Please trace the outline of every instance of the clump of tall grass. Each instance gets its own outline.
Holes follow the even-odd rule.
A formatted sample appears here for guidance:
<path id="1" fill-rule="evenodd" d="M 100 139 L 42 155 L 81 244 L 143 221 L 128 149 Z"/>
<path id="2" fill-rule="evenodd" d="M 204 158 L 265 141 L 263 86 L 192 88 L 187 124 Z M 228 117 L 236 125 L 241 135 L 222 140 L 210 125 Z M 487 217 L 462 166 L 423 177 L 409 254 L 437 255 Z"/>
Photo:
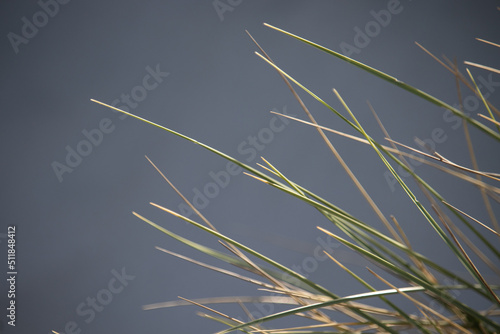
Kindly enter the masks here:
<path id="1" fill-rule="evenodd" d="M 260 181 L 312 206 L 343 232 L 342 236 L 318 226 L 320 231 L 360 254 L 375 265 L 370 272 L 388 287 L 382 290 L 377 289 L 337 260 L 332 254 L 325 252 L 329 259 L 348 273 L 364 287 L 358 294 L 346 295 L 322 286 L 291 269 L 221 233 L 184 197 L 163 173 L 150 161 L 160 174 L 184 200 L 198 216 L 198 222 L 157 204 L 152 205 L 181 219 L 216 237 L 229 252 L 222 252 L 189 240 L 176 234 L 135 212 L 135 216 L 173 238 L 199 251 L 259 276 L 259 280 L 239 273 L 212 266 L 158 247 L 165 252 L 204 267 L 256 285 L 260 289 L 283 297 L 214 298 L 206 300 L 183 300 L 146 306 L 147 309 L 193 304 L 205 311 L 201 315 L 229 326 L 220 334 L 236 331 L 247 333 L 355 333 L 376 332 L 397 333 L 408 329 L 426 333 L 500 333 L 500 300 L 498 294 L 499 286 L 487 281 L 478 268 L 486 267 L 500 277 L 500 242 L 500 229 L 492 206 L 500 203 L 499 173 L 479 171 L 468 127 L 473 126 L 484 135 L 500 142 L 500 124 L 496 119 L 500 113 L 482 94 L 469 70 L 463 76 L 456 64 L 446 59 L 442 60 L 423 49 L 455 76 L 460 97 L 460 84 L 473 91 L 483 102 L 486 113 L 478 118 L 466 115 L 463 111 L 444 102 L 383 72 L 320 45 L 278 28 L 265 24 L 269 27 L 332 56 L 340 59 L 454 114 L 462 119 L 471 167 L 460 166 L 434 150 L 424 152 L 399 143 L 392 139 L 370 106 L 387 140 L 385 145 L 374 140 L 365 130 L 338 91 L 332 90 L 345 110 L 345 116 L 276 65 L 254 40 L 260 52 L 255 53 L 265 62 L 278 72 L 304 111 L 308 120 L 277 114 L 315 128 L 388 231 L 377 230 L 353 215 L 288 178 L 275 166 L 264 159 L 260 170 L 178 132 L 98 101 L 95 102 L 129 115 L 199 145 L 245 169 L 247 174 Z M 467 275 L 460 275 L 448 270 L 441 264 L 415 250 L 410 239 L 394 217 L 387 218 L 342 158 L 327 136 L 328 132 L 346 137 L 371 147 L 421 214 L 421 221 L 431 225 L 434 231 L 467 271 Z M 490 221 L 484 224 L 451 204 L 411 168 L 408 158 L 437 168 L 463 182 L 473 184 L 482 196 Z M 216 310 L 208 304 L 225 303 L 229 301 L 239 305 L 246 311 L 245 302 L 293 304 L 289 309 L 245 322 Z M 318 124 L 293 87 L 298 87 L 355 130 L 357 137 Z M 300 327 L 270 328 L 269 321 L 293 315 L 315 321 Z M 395 165 L 412 175 L 418 188 L 419 196 L 396 171 Z M 413 303 L 418 313 L 413 314 L 389 296 L 398 295 Z M 491 307 L 485 309 L 477 309 L 469 304 L 473 294 Z M 475 66 L 496 73 L 500 71 L 487 66 L 466 62 L 469 66 Z M 418 198 L 424 195 L 430 204 L 425 206 Z M 337 321 L 340 312 L 349 321 Z M 374 300 L 383 302 L 384 307 L 372 305 Z M 398 284 L 391 283 L 388 273 L 397 279 Z M 471 260 L 471 254 L 481 262 L 481 266 Z M 450 291 L 467 290 L 458 296 Z M 383 274 L 375 272 L 374 268 L 383 270 Z M 500 46 L 487 41 L 481 40 L 496 47 Z M 256 264 L 256 259 L 268 265 Z M 440 305 L 439 309 L 428 305 Z"/>

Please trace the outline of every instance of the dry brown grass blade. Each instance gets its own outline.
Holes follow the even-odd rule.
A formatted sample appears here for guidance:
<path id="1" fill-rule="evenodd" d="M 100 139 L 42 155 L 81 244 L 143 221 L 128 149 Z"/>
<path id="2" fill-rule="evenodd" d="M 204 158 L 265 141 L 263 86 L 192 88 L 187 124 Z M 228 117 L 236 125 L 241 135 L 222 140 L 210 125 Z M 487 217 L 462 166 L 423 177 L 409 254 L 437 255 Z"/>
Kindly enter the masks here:
<path id="1" fill-rule="evenodd" d="M 434 59 L 440 64 L 453 74 L 454 74 L 453 65 L 450 61 L 447 60 L 449 64 L 450 65 L 447 65 L 442 61 L 425 48 L 421 45 L 419 43 L 415 42 L 417 46 L 421 48 L 424 52 L 431 56 Z M 476 94 L 477 94 L 475 87 L 468 81 L 464 75 L 459 72 L 459 80 L 466 85 L 466 87 Z M 488 101 L 487 102 L 489 107 L 493 110 L 499 115 L 500 115 L 500 111 Z"/>
<path id="2" fill-rule="evenodd" d="M 239 306 L 240 306 L 247 316 L 250 321 L 254 321 L 255 319 L 252 314 L 247 308 L 242 301 L 238 301 Z M 257 327 L 262 333 L 266 333 L 270 334 L 271 332 L 267 330 L 265 331 L 262 330 L 261 326 L 257 324 L 255 327 Z M 253 332 L 257 332 L 255 331 L 250 331 Z"/>
<path id="3" fill-rule="evenodd" d="M 424 275 L 428 281 L 434 284 L 437 284 L 438 282 L 437 278 L 433 275 L 421 260 L 413 256 L 410 256 L 411 260 Z M 409 250 L 413 251 L 413 249 L 411 245 L 409 240 L 401 227 L 399 223 L 393 215 L 390 216 L 394 223 L 396 227 L 399 231 L 403 238 L 403 243 L 407 246 Z M 422 190 L 426 191 L 426 188 Z"/>
<path id="4" fill-rule="evenodd" d="M 430 56 L 441 65 L 447 69 L 448 71 L 453 72 L 453 70 L 441 60 L 420 44 L 417 42 L 414 43 L 426 53 Z"/>
<path id="5" fill-rule="evenodd" d="M 205 224 L 215 231 L 218 231 L 201 212 L 181 193 L 175 186 L 164 174 L 146 155 L 146 158 L 156 170 L 162 177 L 174 190 L 197 215 L 205 222 Z M 256 265 L 238 249 L 232 245 L 224 243 L 221 243 L 225 246 L 232 251 L 236 255 L 246 262 L 256 270 L 263 276 L 267 278 L 272 282 L 277 284 L 277 282 L 264 272 L 261 268 Z"/>
<path id="6" fill-rule="evenodd" d="M 498 236 L 500 236 L 500 233 L 499 233 L 494 230 L 468 214 L 452 205 L 444 201 L 443 202 L 444 204 L 454 209 L 458 212 L 459 212 L 473 221 L 477 223 L 491 232 L 497 235 Z"/>
<path id="7" fill-rule="evenodd" d="M 473 262 L 449 226 L 446 222 L 441 216 L 434 206 L 432 206 L 441 221 L 452 238 L 455 243 L 458 247 L 460 251 L 464 256 L 467 261 L 476 274 L 479 279 L 487 290 L 497 303 L 500 306 L 500 300 L 498 296 L 494 292 L 486 281 Z"/>
<path id="8" fill-rule="evenodd" d="M 164 249 L 160 247 L 156 246 L 155 248 L 161 251 L 171 255 L 192 263 L 204 268 L 212 270 L 222 274 L 236 278 L 253 284 L 271 289 L 275 289 L 277 287 L 258 280 L 244 276 L 234 272 L 214 266 L 207 264 L 202 262 L 174 252 Z"/>
<path id="9" fill-rule="evenodd" d="M 435 152 L 438 156 L 434 156 L 421 151 L 396 141 L 390 138 L 386 137 L 385 139 L 390 142 L 396 144 L 414 152 L 429 158 L 433 160 L 442 162 L 452 166 L 458 169 L 469 172 L 473 174 L 478 174 L 492 179 L 500 182 L 500 174 L 496 173 L 479 171 L 462 166 L 455 163 L 445 158 L 441 155 L 439 153 Z M 310 126 L 317 127 L 329 132 L 366 144 L 368 144 L 367 140 L 362 138 L 339 131 L 323 126 L 319 125 L 291 116 L 272 111 L 270 113 L 284 117 Z M 412 155 L 384 145 L 380 145 L 385 149 L 391 153 L 400 154 L 415 160 L 426 163 L 425 160 L 419 159 Z"/>
<path id="10" fill-rule="evenodd" d="M 390 138 L 390 136 L 388 132 L 378 116 L 375 110 L 369 101 L 367 101 L 369 108 L 377 122 L 380 128 L 383 132 L 385 136 Z M 389 229 L 389 230 L 391 234 L 395 239 L 401 243 L 404 243 L 402 238 L 393 228 Z M 409 167 L 409 165 L 406 160 L 403 157 L 399 156 L 402 158 L 402 162 Z M 393 144 L 393 149 L 397 149 L 396 148 Z M 399 232 L 401 233 L 402 231 L 400 228 Z"/>
<path id="11" fill-rule="evenodd" d="M 205 223 L 208 226 L 215 231 L 218 231 L 198 209 L 189 201 L 161 171 L 146 155 L 146 158 L 163 178 L 185 202 Z M 226 243 L 220 242 L 229 249 L 236 255 L 246 262 L 251 266 L 262 276 L 268 279 L 276 285 L 281 283 L 274 279 L 266 273 L 258 266 L 254 263 L 244 254 L 238 249 L 234 246 Z"/>
<path id="12" fill-rule="evenodd" d="M 368 306 L 364 304 L 354 303 L 349 304 L 351 305 L 355 305 L 360 309 L 362 309 L 370 313 L 387 316 L 397 319 L 402 319 L 403 317 L 399 313 L 391 311 L 387 309 L 379 308 L 371 306 Z M 339 261 L 332 255 L 326 252 L 324 252 L 329 258 L 345 271 L 351 275 L 363 285 L 369 289 L 375 292 L 375 288 L 374 288 L 358 276 Z M 381 300 L 387 301 L 384 296 Z M 368 309 L 365 308 L 368 307 Z"/>
<path id="13" fill-rule="evenodd" d="M 194 300 L 201 304 L 233 304 L 239 301 L 246 303 L 270 303 L 288 305 L 297 305 L 296 301 L 289 297 L 273 296 L 232 296 L 228 297 L 202 298 Z M 143 306 L 143 309 L 148 310 L 163 308 L 177 307 L 182 306 L 190 305 L 192 304 L 183 301 L 175 300 L 177 301 L 172 301 L 156 303 Z"/>
<path id="14" fill-rule="evenodd" d="M 258 274 L 269 280 L 277 286 L 272 288 L 274 289 L 280 287 L 281 287 L 282 291 L 289 296 L 295 300 L 298 304 L 304 306 L 308 304 L 299 297 L 297 297 L 295 291 L 287 288 L 286 283 L 276 279 L 269 275 L 260 268 L 255 265 L 251 266 L 258 271 L 255 273 Z M 312 310 L 310 313 L 312 318 L 317 321 L 330 321 L 329 317 L 324 314 L 318 310 Z M 232 248 L 229 247 L 224 243 L 219 240 L 220 243 L 230 251 L 234 253 L 239 256 L 239 255 L 234 252 Z M 243 254 L 242 259 L 248 263 L 249 263 L 250 259 Z"/>
<path id="15" fill-rule="evenodd" d="M 386 309 L 365 304 L 357 302 L 352 301 L 345 304 L 337 304 L 325 307 L 334 310 L 336 310 L 345 314 L 358 321 L 364 321 L 364 319 L 358 315 L 352 312 L 348 307 L 354 307 L 367 313 L 386 316 L 388 317 L 401 318 L 401 317 L 398 313 L 390 311 Z M 297 292 L 295 296 L 305 299 L 307 299 L 312 302 L 326 302 L 332 299 L 331 298 L 319 295 L 306 294 L 302 294 Z M 259 291 L 269 292 L 277 294 L 285 294 L 285 292 L 278 289 L 259 289 Z"/>
<path id="16" fill-rule="evenodd" d="M 218 315 L 230 320 L 239 324 L 243 324 L 244 322 L 235 318 L 229 316 L 221 312 L 194 301 L 193 301 L 179 296 L 177 297 L 187 302 L 200 307 Z M 248 326 L 251 328 L 256 331 L 260 333 L 265 333 L 267 332 L 261 331 L 258 327 L 252 326 Z"/>
<path id="17" fill-rule="evenodd" d="M 428 165 L 473 184 L 480 187 L 483 187 L 487 190 L 493 193 L 500 194 L 500 189 L 484 182 L 480 182 L 474 178 L 446 167 L 439 165 L 405 152 L 400 151 L 384 145 L 380 145 L 389 152 L 397 154 L 401 154 L 416 161 L 418 161 Z M 335 130 L 320 125 L 316 125 L 307 121 L 303 120 L 290 116 L 271 111 L 271 113 L 305 124 L 316 127 L 321 127 L 323 130 L 328 131 L 365 144 L 369 144 L 367 140 Z M 495 179 L 498 175 L 494 173 L 490 173 L 480 172 L 485 174 L 483 175 Z M 442 161 L 435 157 L 432 159 Z M 268 181 L 262 180 L 260 181 L 268 183 L 266 182 Z M 404 146 L 406 145 L 400 144 Z M 254 178 L 258 179 L 257 177 Z"/>
<path id="18" fill-rule="evenodd" d="M 310 294 L 306 291 L 294 291 L 293 294 L 298 298 L 300 298 L 309 302 L 325 302 L 331 300 L 331 298 L 319 295 Z M 341 312 L 350 317 L 358 321 L 363 321 L 364 318 L 351 311 L 352 310 L 342 304 L 338 304 L 326 307 Z M 363 310 L 368 312 L 377 313 L 377 310 L 371 308 L 370 306 L 359 303 L 349 303 L 349 306 L 353 306 L 359 309 L 363 307 Z M 287 291 L 284 291 L 278 288 L 274 289 L 259 289 L 260 291 L 271 292 L 275 294 L 288 294 Z M 320 321 L 323 322 L 328 322 L 333 320 L 329 319 L 329 321 Z"/>
<path id="19" fill-rule="evenodd" d="M 475 39 L 484 43 L 492 45 L 500 48 L 500 44 L 497 44 L 490 41 L 485 40 L 480 38 L 477 38 Z"/>
<path id="20" fill-rule="evenodd" d="M 218 231 L 199 210 L 189 201 L 161 171 L 146 155 L 146 158 L 162 177 L 174 190 L 197 215 L 205 222 L 205 224 L 215 231 Z M 250 265 L 256 270 L 263 276 L 267 278 L 274 283 L 278 283 L 271 277 L 264 272 L 261 268 L 256 265 L 238 249 L 235 246 L 221 242 L 224 246 L 231 250 L 232 252 Z"/>
<path id="21" fill-rule="evenodd" d="M 290 331 L 306 330 L 323 328 L 332 327 L 337 328 L 341 326 L 352 326 L 357 324 L 359 323 L 342 323 L 332 322 L 330 323 L 320 324 L 304 326 L 296 327 L 284 328 L 267 330 L 268 333 L 272 333 L 276 334 L 283 333 L 294 333 Z"/>
<path id="22" fill-rule="evenodd" d="M 425 312 L 421 307 L 417 306 L 417 308 L 419 311 L 429 323 L 439 334 L 443 334 L 445 333 L 441 330 L 446 330 L 439 327 L 441 327 L 438 322 Z"/>
<path id="23" fill-rule="evenodd" d="M 471 160 L 472 166 L 475 170 L 479 170 L 479 168 L 473 146 L 467 122 L 463 122 L 463 128 L 469 154 Z M 494 212 L 492 208 L 485 189 L 480 187 L 479 190 L 481 194 L 482 199 L 487 211 L 491 221 L 492 221 L 493 225 L 497 231 L 500 231 L 500 227 L 496 218 Z M 458 67 L 455 60 L 454 66 L 455 76 L 456 80 L 457 92 L 460 105 L 459 106 L 461 111 L 463 112 L 462 96 L 459 82 Z M 480 174 L 475 176 L 478 181 L 482 181 Z M 471 78 L 472 80 L 472 76 L 468 70 L 467 70 Z M 480 92 L 476 92 L 480 95 Z"/>
<path id="24" fill-rule="evenodd" d="M 195 206 L 191 204 L 189 200 L 178 190 L 175 186 L 164 174 L 149 158 L 150 157 L 146 156 L 145 157 L 149 162 L 170 186 L 183 200 L 205 223 L 207 226 L 216 231 L 218 231 Z"/>
<path id="25" fill-rule="evenodd" d="M 462 166 L 453 162 L 437 152 L 434 151 L 433 154 L 429 154 L 396 141 L 389 138 L 384 138 L 390 142 L 396 144 L 420 155 L 424 156 L 433 160 L 441 162 L 463 171 L 473 174 L 483 176 L 491 179 L 500 182 L 499 174 L 495 173 L 486 172 L 480 171 Z"/>
<path id="26" fill-rule="evenodd" d="M 317 324 L 319 325 L 314 325 L 298 327 L 277 329 L 267 330 L 270 334 L 285 334 L 302 333 L 306 333 L 300 330 L 308 330 L 317 329 L 334 326 L 334 324 Z M 366 322 L 361 321 L 359 322 L 345 322 L 337 323 L 338 325 L 347 326 L 363 326 L 356 329 L 351 330 L 350 332 L 345 332 L 348 333 L 360 334 L 376 329 L 377 326 L 366 324 Z M 406 329 L 407 326 L 404 324 L 389 324 L 389 326 L 394 327 L 401 327 L 401 330 Z M 324 332 L 311 332 L 312 333 L 322 333 Z M 376 332 L 379 333 L 385 333 L 383 332 Z M 330 332 L 325 332 L 326 333 Z"/>
<path id="27" fill-rule="evenodd" d="M 488 196 L 499 204 L 500 204 L 500 196 L 499 196 L 495 193 L 488 190 Z"/>
<path id="28" fill-rule="evenodd" d="M 445 316 L 419 301 L 412 297 L 408 294 L 402 291 L 398 288 L 377 274 L 369 268 L 367 268 L 369 272 L 386 284 L 397 291 L 400 294 L 411 301 L 416 305 L 424 309 L 438 317 L 453 327 L 459 330 L 464 333 L 473 334 L 468 330 L 460 325 L 449 318 L 445 317 Z"/>
<path id="29" fill-rule="evenodd" d="M 238 300 L 238 304 L 242 309 L 250 320 L 250 321 L 254 321 L 255 319 L 252 314 L 244 304 L 243 302 L 239 301 Z M 261 326 L 256 326 L 259 327 Z M 269 333 L 271 332 L 266 332 Z"/>
<path id="30" fill-rule="evenodd" d="M 395 217 L 396 216 L 391 215 L 390 217 L 397 229 L 402 237 L 402 239 L 401 243 L 405 244 L 411 251 L 412 249 L 411 244 L 404 231 Z"/>
<path id="31" fill-rule="evenodd" d="M 469 238 L 469 237 L 460 230 L 452 221 L 449 216 L 445 214 L 437 204 L 437 203 L 433 196 L 429 192 L 429 191 L 419 184 L 419 188 L 420 188 L 430 203 L 433 208 L 437 211 L 440 217 L 448 222 L 448 225 L 452 227 L 453 229 L 460 237 L 479 258 L 495 272 L 500 275 L 500 269 L 482 252 L 480 248 L 475 245 Z M 429 280 L 436 283 L 437 279 L 425 268 L 424 274 L 427 273 L 426 275 Z"/>
<path id="32" fill-rule="evenodd" d="M 395 232 L 385 216 L 362 185 L 335 148 L 324 132 L 320 127 L 316 127 L 316 128 L 322 139 L 348 175 L 369 205 L 388 230 L 392 232 Z M 315 119 L 295 90 L 292 86 L 289 81 L 281 72 L 277 71 L 300 105 L 312 123 L 318 125 L 317 121 Z M 267 59 L 274 64 L 274 62 L 247 31 L 247 33 Z"/>
<path id="33" fill-rule="evenodd" d="M 500 226 L 494 212 L 488 197 L 485 189 L 479 186 L 479 190 L 481 194 L 482 199 L 491 221 L 496 230 L 500 233 Z M 467 143 L 473 168 L 477 170 L 478 166 L 477 160 L 475 156 L 474 151 L 467 124 L 464 124 L 464 131 L 466 134 Z M 481 176 L 482 175 L 476 174 L 476 178 L 478 181 L 482 181 Z"/>
<path id="34" fill-rule="evenodd" d="M 444 219 L 445 219 L 447 223 L 452 229 L 467 245 L 492 271 L 496 273 L 500 276 L 500 268 L 494 263 L 490 259 L 490 258 L 483 253 L 480 248 L 477 247 L 475 243 L 471 241 L 469 237 L 458 228 L 449 218 L 450 217 L 445 216 L 434 201 L 431 205 L 439 211 L 439 215 Z"/>
<path id="35" fill-rule="evenodd" d="M 267 279 L 271 282 L 277 286 L 285 287 L 284 286 L 282 282 L 277 280 L 268 274 L 250 260 L 247 256 L 237 249 L 233 249 L 236 247 L 230 247 L 230 245 L 219 240 L 219 243 L 231 252 L 237 256 L 238 256 L 252 267 L 255 271 L 255 273 Z"/>
<path id="36" fill-rule="evenodd" d="M 480 94 L 476 88 L 475 84 L 471 84 L 465 79 L 464 75 L 457 70 L 453 70 L 453 73 L 458 72 L 458 74 L 460 81 L 465 80 L 465 82 L 469 83 L 469 85 L 467 85 L 466 83 L 466 86 L 473 91 L 476 96 L 480 99 L 482 99 Z M 493 110 L 499 115 L 500 115 L 500 111 L 494 106 L 489 101 L 485 100 L 491 110 Z M 453 68 L 457 68 L 455 63 L 450 60 L 445 56 L 443 54 L 443 57 L 448 64 Z M 472 89 L 468 86 L 472 86 Z"/>
<path id="37" fill-rule="evenodd" d="M 443 212 L 434 200 L 430 203 L 437 213 L 441 220 L 445 221 L 446 225 L 451 227 L 454 231 L 484 263 L 488 265 L 492 270 L 498 274 L 500 273 L 499 269 L 456 225 Z M 479 169 L 475 155 L 467 123 L 463 121 L 463 127 L 470 158 L 474 169 L 470 169 L 470 171 L 476 171 Z M 457 92 L 460 110 L 463 112 L 462 96 L 460 86 L 460 74 L 455 60 L 455 63 L 451 64 L 455 78 Z M 493 222 L 496 224 L 497 222 L 488 199 L 486 189 L 483 187 L 478 187 L 479 189 L 486 207 Z M 481 175 L 493 178 L 492 174 L 482 173 L 474 173 L 477 181 L 482 183 Z M 435 154 L 442 160 L 446 159 L 441 155 Z M 457 164 L 452 163 L 456 168 L 460 169 Z M 495 178 L 493 179 L 497 180 L 499 179 Z M 449 63 L 452 63 L 448 60 Z"/>
<path id="38" fill-rule="evenodd" d="M 500 122 L 493 119 L 485 115 L 478 113 L 477 115 L 489 121 L 498 126 L 500 126 Z"/>
<path id="39" fill-rule="evenodd" d="M 277 285 L 283 286 L 282 283 L 276 280 L 266 273 L 243 253 L 238 249 L 234 246 L 223 242 L 220 243 L 256 270 L 257 273 L 266 278 L 273 283 Z M 175 186 L 161 171 L 146 155 L 146 158 L 163 178 L 185 202 L 205 223 L 209 227 L 214 230 L 217 231 L 217 230 L 199 210 L 178 190 Z M 248 281 L 250 279 L 243 276 L 232 273 L 228 271 L 224 271 L 225 274 L 240 278 Z M 215 267 L 206 265 L 199 262 L 198 264 L 205 267 L 216 271 Z M 150 203 L 153 205 L 162 209 L 164 208 L 154 204 L 155 203 Z M 254 280 L 253 282 L 257 284 L 258 281 Z M 196 260 L 189 259 L 193 262 Z"/>
<path id="40" fill-rule="evenodd" d="M 303 299 L 309 303 L 313 301 L 316 302 L 324 302 L 330 300 L 331 300 L 331 298 L 313 294 L 303 290 L 297 290 L 291 291 L 288 289 L 284 289 L 277 287 L 273 287 L 275 288 L 268 289 L 264 288 L 260 288 L 258 289 L 259 291 L 275 293 L 276 294 L 293 294 L 295 297 Z"/>
<path id="41" fill-rule="evenodd" d="M 467 61 L 464 61 L 464 64 L 476 67 L 482 69 L 490 71 L 494 73 L 500 74 L 500 70 L 498 69 L 483 65 Z"/>
<path id="42" fill-rule="evenodd" d="M 224 242 L 221 242 L 221 244 L 252 267 L 258 274 L 267 279 L 275 285 L 285 288 L 285 285 L 280 281 L 275 279 L 264 271 L 246 256 L 244 253 L 234 246 Z M 200 213 L 196 208 L 173 184 L 159 169 L 146 155 L 146 158 L 153 166 L 158 172 L 168 183 L 176 192 L 196 214 L 204 221 L 207 226 L 216 231 L 218 230 Z M 327 316 L 317 311 L 311 311 L 319 319 L 328 319 Z M 161 209 L 165 210 L 166 209 L 151 202 L 151 204 Z M 299 300 L 297 300 L 297 303 L 305 305 Z"/>
<path id="43" fill-rule="evenodd" d="M 280 286 L 284 293 L 297 302 L 297 304 L 305 306 L 307 302 L 296 296 L 296 294 L 294 290 L 287 288 L 286 283 L 276 279 L 269 275 L 258 267 L 258 271 L 256 273 L 273 282 L 276 286 L 271 289 L 278 289 Z M 317 310 L 313 310 L 309 313 L 311 313 L 311 318 L 317 321 L 331 321 L 326 315 L 321 312 Z M 234 253 L 234 251 L 224 243 L 219 240 L 220 243 L 230 251 Z M 243 259 L 248 263 L 249 259 L 244 255 L 247 260 Z"/>
<path id="44" fill-rule="evenodd" d="M 276 287 L 271 288 L 276 289 L 281 286 L 282 291 L 286 294 L 292 298 L 296 300 L 297 304 L 304 306 L 308 304 L 299 297 L 297 297 L 295 291 L 287 288 L 286 283 L 278 280 L 269 275 L 258 267 L 258 271 L 255 273 L 260 275 L 274 283 L 275 283 Z M 321 312 L 317 310 L 314 310 L 310 312 L 313 319 L 317 321 L 331 321 L 326 315 Z M 219 240 L 220 243 L 230 251 L 234 253 L 234 251 L 224 243 Z M 248 263 L 249 259 L 244 255 L 243 255 L 247 260 L 243 259 Z"/>
<path id="45" fill-rule="evenodd" d="M 410 258 L 417 267 L 430 282 L 437 283 L 437 279 L 435 277 L 428 269 L 423 263 L 423 262 L 414 256 L 410 256 Z M 401 236 L 398 240 L 403 243 L 412 251 L 412 248 L 409 240 L 398 222 L 395 217 L 391 215 L 390 216 L 399 232 Z M 391 139 L 390 135 L 381 121 L 372 105 L 368 102 L 369 109 L 370 109 L 383 133 L 384 133 L 385 137 Z M 406 165 L 410 169 L 412 169 L 410 165 L 401 153 L 393 142 L 391 142 L 391 146 L 397 153 L 402 163 Z M 433 200 L 429 193 L 421 184 L 417 182 L 417 184 L 421 190 L 427 197 L 428 199 Z"/>

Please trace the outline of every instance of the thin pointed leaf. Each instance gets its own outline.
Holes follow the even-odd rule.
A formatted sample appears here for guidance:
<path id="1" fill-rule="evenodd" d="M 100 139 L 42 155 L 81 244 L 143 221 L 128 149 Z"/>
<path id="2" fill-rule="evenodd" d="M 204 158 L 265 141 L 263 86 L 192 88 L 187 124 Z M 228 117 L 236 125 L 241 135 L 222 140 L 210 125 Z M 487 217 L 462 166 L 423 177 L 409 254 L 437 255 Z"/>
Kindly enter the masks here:
<path id="1" fill-rule="evenodd" d="M 358 67 L 368 72 L 405 90 L 430 102 L 437 106 L 450 110 L 454 114 L 460 117 L 497 140 L 500 140 L 500 134 L 493 131 L 481 123 L 469 117 L 461 111 L 442 101 L 429 94 L 403 82 L 394 77 L 346 56 L 303 38 L 281 29 L 265 23 L 264 25 L 287 35 L 327 53 Z"/>

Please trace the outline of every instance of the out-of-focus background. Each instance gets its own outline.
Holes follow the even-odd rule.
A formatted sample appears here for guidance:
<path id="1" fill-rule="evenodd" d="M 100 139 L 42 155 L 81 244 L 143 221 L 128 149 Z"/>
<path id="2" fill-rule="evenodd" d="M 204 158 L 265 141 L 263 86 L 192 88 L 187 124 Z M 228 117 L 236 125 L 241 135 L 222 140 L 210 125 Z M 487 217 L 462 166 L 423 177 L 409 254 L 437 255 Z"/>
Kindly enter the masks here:
<path id="1" fill-rule="evenodd" d="M 181 200 L 145 159 L 146 154 L 202 212 L 224 233 L 289 266 L 294 266 L 341 296 L 365 290 L 332 263 L 313 258 L 316 247 L 332 252 L 352 269 L 367 277 L 366 262 L 345 248 L 327 239 L 315 226 L 336 229 L 314 209 L 240 173 L 227 174 L 227 161 L 189 142 L 129 117 L 125 118 L 89 100 L 93 98 L 117 106 L 192 137 L 255 166 L 262 155 L 292 179 L 376 227 L 381 225 L 313 128 L 276 118 L 269 110 L 306 117 L 276 72 L 253 53 L 257 49 L 245 32 L 249 31 L 279 66 L 346 115 L 331 89 L 336 88 L 374 139 L 384 139 L 367 105 L 369 100 L 394 139 L 414 147 L 415 136 L 435 145 L 436 150 L 459 164 L 470 166 L 461 123 L 444 115 L 444 111 L 335 58 L 263 26 L 264 21 L 346 54 L 453 104 L 458 103 L 454 77 L 415 45 L 415 40 L 436 54 L 455 59 L 464 72 L 464 59 L 499 68 L 499 49 L 477 41 L 475 37 L 500 42 L 500 12 L 495 1 L 268 1 L 223 0 L 205 1 L 94 1 L 44 0 L 0 2 L 1 56 L 1 173 L 0 278 L 0 332 L 13 333 L 157 333 L 212 333 L 224 327 L 196 315 L 196 306 L 144 311 L 142 305 L 184 298 L 264 294 L 255 287 L 190 264 L 154 249 L 157 245 L 215 265 L 220 263 L 185 246 L 138 220 L 131 212 L 137 212 L 183 236 L 221 250 L 216 239 L 147 204 L 151 201 L 182 212 Z M 365 146 L 331 134 L 331 140 L 386 215 L 394 214 L 414 241 L 414 247 L 459 273 L 463 270 L 387 172 L 375 153 Z M 427 167 L 419 166 L 415 169 L 450 201 L 478 218 L 489 221 L 477 190 Z M 16 327 L 7 324 L 7 228 L 16 225 Z M 491 139 L 471 129 L 481 170 L 499 172 L 500 157 Z M 335 115 L 305 94 L 299 92 L 320 124 L 352 133 Z M 471 71 L 492 103 L 500 103 L 500 76 L 471 67 Z M 474 115 L 485 110 L 473 95 L 464 89 L 465 109 Z M 271 311 L 249 304 L 247 308 L 257 316 Z M 221 308 L 231 314 L 243 314 L 237 306 Z"/>

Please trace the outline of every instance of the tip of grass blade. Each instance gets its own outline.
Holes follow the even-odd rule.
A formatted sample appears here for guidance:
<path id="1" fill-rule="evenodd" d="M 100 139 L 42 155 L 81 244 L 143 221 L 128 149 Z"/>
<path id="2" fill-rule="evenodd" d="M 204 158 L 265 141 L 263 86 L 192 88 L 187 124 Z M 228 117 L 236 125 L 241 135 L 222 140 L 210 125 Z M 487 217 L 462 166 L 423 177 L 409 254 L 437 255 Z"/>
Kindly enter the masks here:
<path id="1" fill-rule="evenodd" d="M 149 203 L 149 204 L 158 208 L 179 218 L 183 218 L 185 217 L 176 212 L 162 206 L 152 202 Z"/>
<path id="2" fill-rule="evenodd" d="M 268 181 L 258 177 L 249 173 L 245 172 L 242 173 L 244 174 L 260 181 L 264 183 L 269 184 L 269 182 Z"/>

